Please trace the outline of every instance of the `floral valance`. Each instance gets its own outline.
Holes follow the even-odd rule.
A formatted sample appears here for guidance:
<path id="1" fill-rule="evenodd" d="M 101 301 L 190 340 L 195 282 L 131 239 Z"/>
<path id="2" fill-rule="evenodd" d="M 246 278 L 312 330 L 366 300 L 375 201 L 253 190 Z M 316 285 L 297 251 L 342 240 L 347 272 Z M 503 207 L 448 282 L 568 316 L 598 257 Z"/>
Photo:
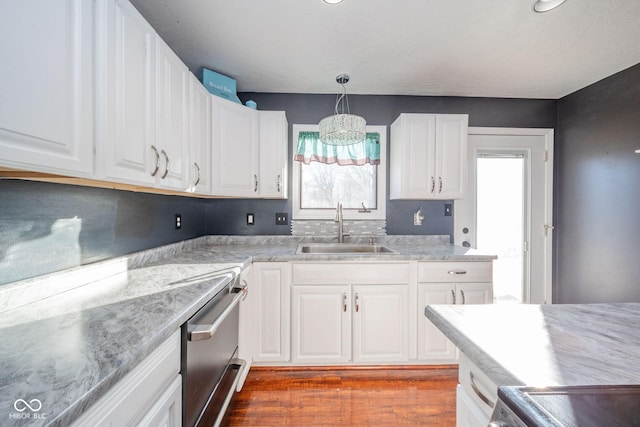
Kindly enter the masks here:
<path id="1" fill-rule="evenodd" d="M 377 166 L 380 162 L 380 137 L 378 133 L 367 133 L 365 140 L 361 143 L 344 146 L 335 146 L 323 144 L 320 140 L 318 132 L 303 131 L 299 133 L 295 160 L 307 164 L 313 161 L 329 164 L 336 163 L 340 165 L 363 165 L 367 163 Z"/>

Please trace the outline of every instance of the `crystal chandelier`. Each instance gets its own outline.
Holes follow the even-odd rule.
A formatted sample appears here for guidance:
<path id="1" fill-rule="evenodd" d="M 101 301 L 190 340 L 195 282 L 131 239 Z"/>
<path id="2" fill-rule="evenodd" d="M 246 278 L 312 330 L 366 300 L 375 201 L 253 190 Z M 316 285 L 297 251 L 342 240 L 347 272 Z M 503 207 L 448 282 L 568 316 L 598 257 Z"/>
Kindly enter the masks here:
<path id="1" fill-rule="evenodd" d="M 366 134 L 366 123 L 365 119 L 359 116 L 350 114 L 347 94 L 345 85 L 349 80 L 348 74 L 341 74 L 336 77 L 336 81 L 342 86 L 343 93 L 336 96 L 336 101 L 334 115 L 325 118 L 320 121 L 319 126 L 320 139 L 322 143 L 329 145 L 339 145 L 337 146 L 351 145 L 364 142 Z"/>

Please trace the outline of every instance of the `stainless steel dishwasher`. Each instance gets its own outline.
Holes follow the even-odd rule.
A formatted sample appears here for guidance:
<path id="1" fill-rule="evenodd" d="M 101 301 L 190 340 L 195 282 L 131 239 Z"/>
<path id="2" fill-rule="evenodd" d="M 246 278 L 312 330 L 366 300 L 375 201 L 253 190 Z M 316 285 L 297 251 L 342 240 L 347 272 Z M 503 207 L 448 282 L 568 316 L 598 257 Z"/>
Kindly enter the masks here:
<path id="1" fill-rule="evenodd" d="M 245 362 L 236 358 L 238 349 L 239 303 L 248 290 L 240 282 L 240 269 L 215 277 L 218 279 L 222 278 L 228 281 L 223 289 L 216 294 L 210 301 L 182 326 L 182 363 L 183 385 L 183 427 L 208 427 L 221 425 L 232 400 Z"/>

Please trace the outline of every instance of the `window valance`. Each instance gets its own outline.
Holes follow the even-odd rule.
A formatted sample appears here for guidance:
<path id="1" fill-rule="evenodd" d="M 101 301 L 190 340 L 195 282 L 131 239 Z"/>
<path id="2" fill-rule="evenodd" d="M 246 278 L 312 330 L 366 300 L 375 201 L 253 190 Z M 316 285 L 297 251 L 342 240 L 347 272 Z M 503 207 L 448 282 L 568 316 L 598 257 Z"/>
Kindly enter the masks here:
<path id="1" fill-rule="evenodd" d="M 378 133 L 367 133 L 365 139 L 362 143 L 345 146 L 335 146 L 323 144 L 320 140 L 319 136 L 319 132 L 301 131 L 299 134 L 296 153 L 294 159 L 297 161 L 307 164 L 313 161 L 328 164 L 336 163 L 342 166 L 371 164 L 377 166 L 380 162 L 380 137 Z"/>

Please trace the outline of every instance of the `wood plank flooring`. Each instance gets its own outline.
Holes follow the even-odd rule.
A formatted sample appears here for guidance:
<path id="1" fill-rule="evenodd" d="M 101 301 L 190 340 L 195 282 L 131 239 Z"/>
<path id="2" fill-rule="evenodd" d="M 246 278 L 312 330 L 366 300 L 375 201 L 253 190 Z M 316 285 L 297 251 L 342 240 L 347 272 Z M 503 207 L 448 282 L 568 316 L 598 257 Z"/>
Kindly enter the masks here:
<path id="1" fill-rule="evenodd" d="M 255 367 L 251 369 L 242 391 L 238 393 L 228 420 L 228 426 L 394 426 L 401 425 L 424 426 L 455 426 L 455 406 L 458 369 L 455 365 L 437 367 L 335 368 L 277 368 Z"/>

